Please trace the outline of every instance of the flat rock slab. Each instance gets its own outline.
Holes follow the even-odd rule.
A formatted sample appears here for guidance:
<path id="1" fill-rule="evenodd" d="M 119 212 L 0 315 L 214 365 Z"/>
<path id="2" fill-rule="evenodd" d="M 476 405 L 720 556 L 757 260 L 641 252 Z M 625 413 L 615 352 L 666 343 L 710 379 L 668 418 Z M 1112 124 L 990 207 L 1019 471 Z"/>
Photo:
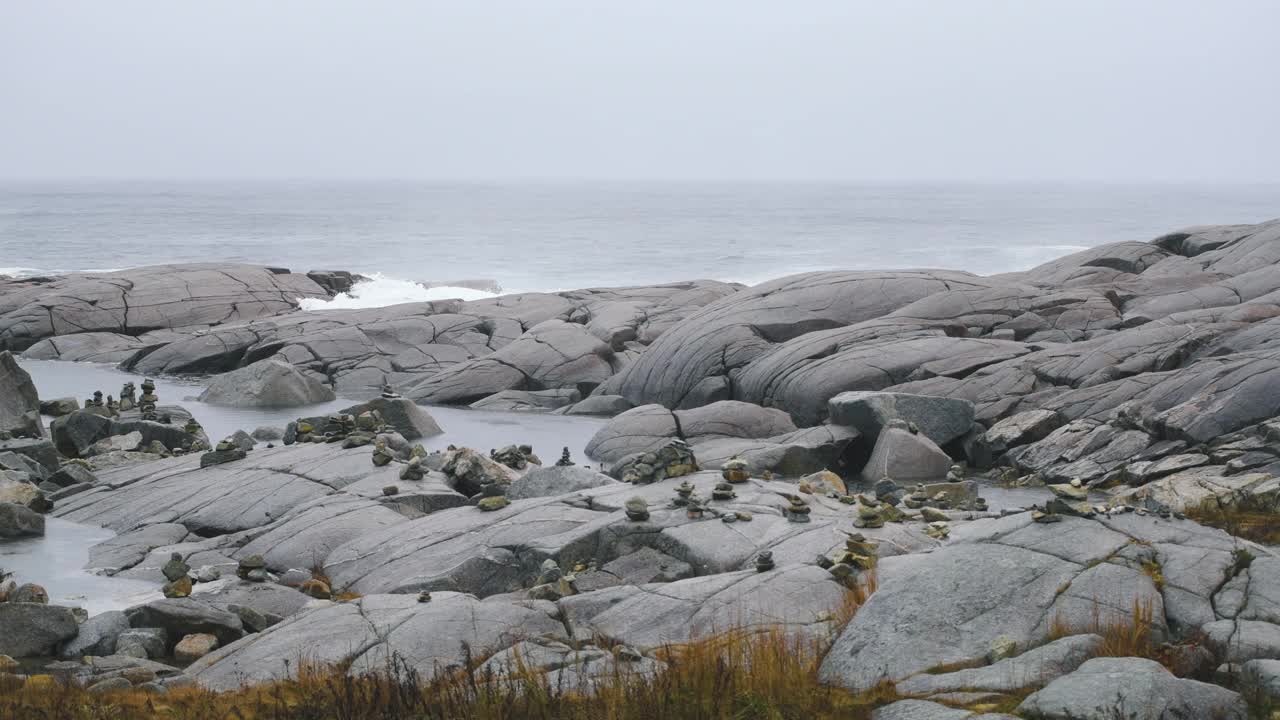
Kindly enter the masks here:
<path id="1" fill-rule="evenodd" d="M 601 635 L 640 649 L 652 649 L 732 629 L 763 630 L 776 627 L 818 639 L 831 631 L 834 616 L 849 591 L 827 572 L 815 566 L 787 566 L 765 573 L 746 571 L 691 578 L 674 582 L 612 588 L 561 599 L 559 605 L 579 639 Z"/>
<path id="2" fill-rule="evenodd" d="M 479 656 L 508 647 L 524 636 L 547 636 L 564 639 L 564 626 L 552 617 L 554 605 L 547 603 L 482 602 L 468 595 L 442 592 L 434 593 L 430 602 L 419 603 L 416 595 L 370 595 L 348 603 L 333 604 L 303 613 L 220 649 L 195 662 L 187 671 L 202 686 L 216 690 L 230 690 L 243 684 L 295 676 L 301 663 L 351 663 L 351 674 L 385 670 L 393 657 L 402 661 L 426 678 L 461 667 L 466 647 Z"/>
<path id="3" fill-rule="evenodd" d="M 1244 701 L 1237 693 L 1215 685 L 1176 677 L 1156 662 L 1140 658 L 1095 658 L 1084 663 L 1075 672 L 1055 680 L 1026 699 L 1018 708 L 1019 713 L 1027 717 L 1045 720 L 1107 720 L 1118 717 L 1140 720 L 1164 720 L 1168 718 L 1219 718 L 1223 720 L 1246 720 L 1248 713 Z"/>

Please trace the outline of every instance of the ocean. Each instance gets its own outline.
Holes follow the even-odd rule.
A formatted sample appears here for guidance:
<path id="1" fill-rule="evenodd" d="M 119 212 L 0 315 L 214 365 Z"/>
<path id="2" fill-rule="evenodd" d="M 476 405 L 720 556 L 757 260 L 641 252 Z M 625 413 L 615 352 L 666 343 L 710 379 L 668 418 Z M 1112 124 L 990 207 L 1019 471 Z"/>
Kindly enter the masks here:
<path id="1" fill-rule="evenodd" d="M 752 284 L 796 272 L 825 269 L 948 268 L 988 274 L 1019 270 L 1093 245 L 1122 240 L 1145 240 L 1187 224 L 1258 222 L 1280 215 L 1280 185 L 899 184 L 559 183 L 458 184 L 418 182 L 84 182 L 0 183 L 0 274 L 23 275 L 123 268 L 167 262 L 234 261 L 287 267 L 294 270 L 347 269 L 378 278 L 335 306 L 368 306 L 445 296 L 479 297 L 494 292 L 544 291 L 709 278 Z M 450 286 L 446 290 L 424 291 L 418 283 Z"/>

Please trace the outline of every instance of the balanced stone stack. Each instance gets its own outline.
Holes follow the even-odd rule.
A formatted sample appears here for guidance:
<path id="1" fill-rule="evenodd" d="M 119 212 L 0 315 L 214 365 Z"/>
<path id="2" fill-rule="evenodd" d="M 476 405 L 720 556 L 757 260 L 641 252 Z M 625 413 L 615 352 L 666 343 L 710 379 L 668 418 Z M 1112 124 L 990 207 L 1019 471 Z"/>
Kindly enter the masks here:
<path id="1" fill-rule="evenodd" d="M 648 484 L 661 481 L 667 478 L 680 477 L 698 471 L 698 466 L 692 450 L 686 442 L 680 439 L 672 439 L 656 451 L 645 453 L 616 469 L 613 474 L 625 482 L 636 484 Z"/>

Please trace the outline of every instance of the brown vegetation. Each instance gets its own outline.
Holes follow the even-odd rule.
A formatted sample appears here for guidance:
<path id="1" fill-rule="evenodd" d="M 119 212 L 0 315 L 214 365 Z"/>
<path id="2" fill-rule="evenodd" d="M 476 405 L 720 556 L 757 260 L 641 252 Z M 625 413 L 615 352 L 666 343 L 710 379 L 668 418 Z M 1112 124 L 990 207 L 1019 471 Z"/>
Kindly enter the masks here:
<path id="1" fill-rule="evenodd" d="M 1242 507 L 1226 507 L 1207 503 L 1199 507 L 1187 509 L 1187 517 L 1201 524 L 1218 528 L 1238 537 L 1265 545 L 1280 545 L 1280 514 L 1272 510 Z"/>
<path id="2" fill-rule="evenodd" d="M 96 695 L 73 685 L 33 684 L 0 696 L 0 720 L 138 720 L 158 718 L 205 720 L 388 720 L 404 718 L 443 720 L 491 720 L 537 718 L 547 720 L 650 720 L 654 719 L 751 720 L 869 718 L 871 709 L 893 699 L 888 687 L 857 695 L 818 682 L 818 668 L 834 637 L 861 605 L 873 581 L 849 591 L 841 606 L 832 610 L 832 637 L 817 640 L 776 629 L 729 631 L 686 644 L 664 648 L 659 654 L 667 668 L 650 675 L 619 669 L 594 681 L 594 693 L 557 685 L 546 676 L 525 670 L 501 679 L 479 670 L 481 658 L 468 662 L 464 670 L 427 681 L 400 664 L 383 673 L 351 678 L 342 667 L 303 667 L 298 678 L 225 693 L 186 688 L 155 696 L 138 690 Z"/>

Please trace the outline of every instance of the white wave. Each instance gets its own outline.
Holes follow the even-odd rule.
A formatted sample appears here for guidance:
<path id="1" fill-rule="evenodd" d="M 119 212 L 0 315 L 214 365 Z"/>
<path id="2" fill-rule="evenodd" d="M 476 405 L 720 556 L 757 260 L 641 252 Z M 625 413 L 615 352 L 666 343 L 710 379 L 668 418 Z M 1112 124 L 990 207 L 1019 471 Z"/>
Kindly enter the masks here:
<path id="1" fill-rule="evenodd" d="M 448 286 L 426 287 L 416 282 L 389 277 L 379 273 L 372 273 L 366 281 L 357 282 L 348 293 L 341 293 L 331 299 L 305 298 L 299 300 L 300 309 L 307 311 L 373 308 L 405 303 L 447 299 L 477 300 L 496 297 L 496 293 L 462 287 Z"/>
<path id="2" fill-rule="evenodd" d="M 36 277 L 60 276 L 75 273 L 107 273 L 118 272 L 124 268 L 94 268 L 78 270 L 46 269 L 25 267 L 0 267 L 0 276 L 7 276 L 12 278 L 21 279 Z"/>

